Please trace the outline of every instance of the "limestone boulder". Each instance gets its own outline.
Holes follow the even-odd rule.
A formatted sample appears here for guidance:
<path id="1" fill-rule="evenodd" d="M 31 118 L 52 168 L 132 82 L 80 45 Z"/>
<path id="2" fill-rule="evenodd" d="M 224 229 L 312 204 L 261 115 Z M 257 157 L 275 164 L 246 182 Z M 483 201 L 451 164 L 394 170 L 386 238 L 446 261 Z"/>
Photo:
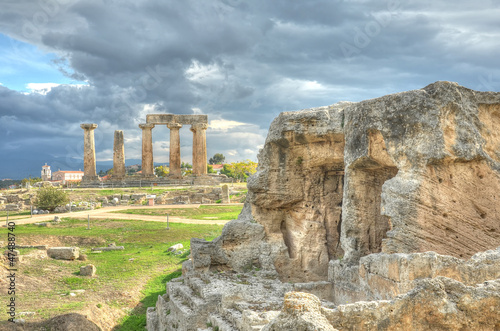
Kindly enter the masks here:
<path id="1" fill-rule="evenodd" d="M 500 308 L 500 280 L 491 281 L 475 286 L 466 286 L 462 283 L 445 277 L 440 277 L 433 279 L 423 279 L 418 282 L 415 288 L 406 294 L 397 297 L 393 300 L 362 302 L 339 306 L 334 309 L 322 308 L 323 314 L 333 327 L 341 329 L 348 325 L 350 329 L 363 330 L 496 330 L 500 327 L 500 316 L 498 312 Z"/>
<path id="2" fill-rule="evenodd" d="M 309 331 L 336 331 L 322 313 L 321 302 L 317 297 L 309 293 L 293 292 L 285 293 L 285 297 L 282 311 L 279 316 L 261 330 L 264 331 L 279 331 L 286 330 Z"/>
<path id="3" fill-rule="evenodd" d="M 179 243 L 180 244 L 176 244 L 172 246 L 167 249 L 168 252 L 175 252 L 184 248 L 184 246 L 183 245 Z"/>
<path id="4" fill-rule="evenodd" d="M 78 259 L 79 255 L 79 248 L 77 247 L 52 247 L 47 250 L 47 255 L 52 258 L 54 259 L 69 260 L 73 260 Z"/>

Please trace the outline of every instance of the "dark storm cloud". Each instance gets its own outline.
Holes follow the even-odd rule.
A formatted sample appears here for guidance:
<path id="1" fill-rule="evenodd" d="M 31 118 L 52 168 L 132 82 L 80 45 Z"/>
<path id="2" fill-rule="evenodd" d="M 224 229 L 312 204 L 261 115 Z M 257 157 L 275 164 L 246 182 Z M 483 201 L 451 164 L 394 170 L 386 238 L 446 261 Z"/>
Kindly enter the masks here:
<path id="1" fill-rule="evenodd" d="M 82 87 L 58 86 L 45 95 L 19 93 L 0 86 L 0 153 L 12 153 L 18 149 L 54 155 L 77 155 L 82 133 L 78 123 L 94 122 L 99 124 L 98 158 L 110 158 L 113 130 L 125 130 L 128 156 L 140 157 L 140 131 L 137 126 L 148 112 L 166 112 L 186 114 L 205 113 L 213 120 L 233 121 L 247 124 L 208 132 L 209 153 L 237 154 L 236 159 L 252 158 L 262 143 L 270 122 L 279 112 L 330 104 L 342 100 L 355 101 L 424 86 L 437 80 L 452 80 L 469 87 L 483 90 L 500 89 L 500 73 L 497 56 L 500 45 L 499 3 L 484 0 L 480 4 L 462 0 L 453 2 L 394 0 L 255 1 L 233 0 L 207 1 L 56 0 L 26 1 L 10 0 L 3 3 L 0 13 L 0 32 L 58 55 L 55 63 L 66 76 L 88 83 Z M 165 156 L 169 131 L 157 128 L 155 151 Z M 189 133 L 184 133 L 184 140 L 189 139 Z"/>

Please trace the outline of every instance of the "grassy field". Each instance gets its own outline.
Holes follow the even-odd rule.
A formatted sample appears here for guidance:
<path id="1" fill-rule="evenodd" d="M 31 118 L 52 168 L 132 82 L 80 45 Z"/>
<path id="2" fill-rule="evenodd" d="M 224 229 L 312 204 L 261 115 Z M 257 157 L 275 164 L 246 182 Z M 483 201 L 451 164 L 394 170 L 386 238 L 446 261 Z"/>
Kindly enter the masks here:
<path id="1" fill-rule="evenodd" d="M 14 216 L 26 215 L 30 215 L 31 213 L 31 211 L 29 210 L 25 211 L 0 211 L 0 217 L 1 217 L 5 220 L 8 213 L 9 217 Z"/>
<path id="2" fill-rule="evenodd" d="M 19 304 L 18 311 L 35 312 L 34 316 L 22 317 L 29 321 L 45 319 L 69 312 L 80 312 L 92 317 L 106 316 L 115 323 L 118 317 L 120 326 L 113 330 L 141 330 L 145 325 L 145 312 L 147 307 L 154 306 L 158 295 L 165 293 L 165 281 L 180 275 L 181 264 L 189 255 L 190 238 L 195 237 L 211 240 L 221 234 L 222 226 L 211 225 L 171 224 L 168 231 L 165 223 L 121 220 L 93 220 L 91 230 L 87 230 L 87 224 L 85 220 L 68 219 L 59 224 L 48 227 L 40 227 L 33 225 L 18 225 L 15 229 L 17 245 L 78 246 L 87 256 L 88 261 L 61 261 L 39 256 L 44 252 L 31 249 L 20 249 L 24 259 L 19 269 L 17 301 Z M 112 242 L 119 246 L 125 246 L 125 250 L 104 252 L 97 254 L 91 253 L 91 248 L 105 246 Z M 92 278 L 80 276 L 78 267 L 92 263 L 97 269 L 96 276 Z M 183 255 L 177 255 L 167 252 L 168 247 L 181 242 L 185 248 Z"/>
<path id="3" fill-rule="evenodd" d="M 136 214 L 140 215 L 163 216 L 167 215 L 192 219 L 205 219 L 228 220 L 236 219 L 243 208 L 241 205 L 225 205 L 221 206 L 213 205 L 202 205 L 198 208 L 173 208 L 151 209 L 133 209 L 116 211 L 115 213 Z"/>

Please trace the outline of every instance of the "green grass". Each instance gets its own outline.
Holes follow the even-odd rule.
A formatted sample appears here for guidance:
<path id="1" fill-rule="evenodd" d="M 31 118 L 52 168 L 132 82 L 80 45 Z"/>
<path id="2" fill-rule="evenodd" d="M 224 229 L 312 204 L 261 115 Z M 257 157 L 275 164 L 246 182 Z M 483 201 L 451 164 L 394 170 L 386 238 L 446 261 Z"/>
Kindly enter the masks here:
<path id="1" fill-rule="evenodd" d="M 144 297 L 136 308 L 135 307 L 129 315 L 122 319 L 121 324 L 115 329 L 122 331 L 132 331 L 141 330 L 146 324 L 146 314 L 147 307 L 155 307 L 159 295 L 165 294 L 165 284 L 169 281 L 182 275 L 181 270 L 176 270 L 167 274 L 156 277 L 148 282 L 142 292 Z"/>
<path id="2" fill-rule="evenodd" d="M 13 211 L 8 211 L 10 212 L 4 211 L 0 211 L 0 217 L 1 217 L 5 220 L 8 212 L 9 217 L 13 216 L 30 215 L 31 215 L 31 211 L 29 210 L 25 211 L 17 211 L 19 212 Z"/>
<path id="3" fill-rule="evenodd" d="M 95 193 L 102 196 L 108 196 L 116 194 L 126 195 L 139 194 L 153 194 L 160 195 L 165 192 L 174 191 L 188 191 L 193 189 L 189 187 L 183 188 L 155 188 L 154 185 L 152 190 L 151 187 L 145 186 L 147 187 L 138 188 L 116 189 L 103 189 L 93 190 L 86 193 Z M 81 194 L 86 192 L 82 191 Z"/>
<path id="4" fill-rule="evenodd" d="M 91 220 L 91 230 L 87 230 L 87 220 L 65 219 L 62 223 L 47 228 L 33 225 L 19 225 L 15 227 L 16 241 L 21 245 L 34 241 L 42 244 L 44 239 L 57 236 L 64 245 L 79 246 L 81 251 L 87 255 L 87 261 L 65 261 L 49 259 L 31 259 L 29 264 L 24 264 L 20 272 L 40 280 L 44 285 L 43 291 L 36 288 L 19 291 L 19 302 L 23 302 L 23 309 L 37 312 L 36 317 L 45 319 L 71 311 L 76 312 L 88 304 L 115 307 L 128 310 L 132 303 L 119 295 L 143 286 L 141 303 L 131 310 L 130 315 L 123 318 L 121 330 L 141 330 L 145 325 L 145 312 L 147 307 L 155 305 L 158 294 L 165 294 L 165 282 L 180 275 L 179 268 L 189 255 L 190 239 L 194 237 L 211 240 L 220 235 L 223 226 L 171 223 L 168 231 L 165 223 L 122 220 Z M 97 254 L 91 254 L 91 247 L 104 246 L 110 241 L 126 248 L 122 251 L 110 251 Z M 96 278 L 79 276 L 79 266 L 94 264 L 97 269 Z M 184 255 L 174 255 L 167 251 L 168 247 L 181 242 L 185 250 Z M 87 302 L 85 295 L 100 295 L 104 298 L 101 302 Z M 78 289 L 83 289 L 87 293 L 71 297 L 65 294 Z M 30 253 L 34 250 L 22 249 L 21 254 Z"/>
<path id="5" fill-rule="evenodd" d="M 237 218 L 242 209 L 241 205 L 232 206 L 232 205 L 217 206 L 211 205 L 202 205 L 198 208 L 173 208 L 151 209 L 133 209 L 116 211 L 115 213 L 135 214 L 142 215 L 161 216 L 165 216 L 168 214 L 171 216 L 182 217 L 190 219 L 204 219 L 227 220 L 231 220 Z"/>

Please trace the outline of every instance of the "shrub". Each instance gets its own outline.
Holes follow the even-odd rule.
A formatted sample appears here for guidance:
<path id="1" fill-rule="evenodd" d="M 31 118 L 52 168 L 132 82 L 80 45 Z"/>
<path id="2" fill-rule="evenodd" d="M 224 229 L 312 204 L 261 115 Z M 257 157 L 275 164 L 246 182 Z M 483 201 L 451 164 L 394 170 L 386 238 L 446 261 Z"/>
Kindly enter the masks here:
<path id="1" fill-rule="evenodd" d="M 35 201 L 35 205 L 40 209 L 45 209 L 51 211 L 55 211 L 56 207 L 64 205 L 69 203 L 69 198 L 67 193 L 63 190 L 52 187 L 42 187 L 38 192 L 37 197 Z"/>

